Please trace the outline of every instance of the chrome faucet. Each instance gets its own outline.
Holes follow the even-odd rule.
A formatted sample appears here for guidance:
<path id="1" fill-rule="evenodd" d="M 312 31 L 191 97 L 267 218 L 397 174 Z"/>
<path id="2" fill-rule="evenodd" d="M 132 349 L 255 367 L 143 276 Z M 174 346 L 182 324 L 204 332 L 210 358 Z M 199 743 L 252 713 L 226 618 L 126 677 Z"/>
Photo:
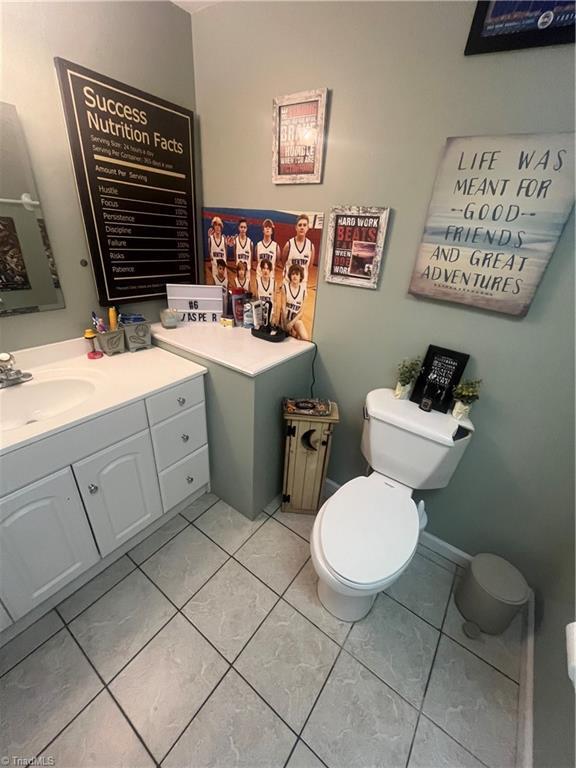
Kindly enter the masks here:
<path id="1" fill-rule="evenodd" d="M 15 368 L 15 360 L 12 354 L 4 352 L 0 354 L 0 389 L 20 384 L 33 378 L 31 373 L 22 372 L 20 369 Z"/>

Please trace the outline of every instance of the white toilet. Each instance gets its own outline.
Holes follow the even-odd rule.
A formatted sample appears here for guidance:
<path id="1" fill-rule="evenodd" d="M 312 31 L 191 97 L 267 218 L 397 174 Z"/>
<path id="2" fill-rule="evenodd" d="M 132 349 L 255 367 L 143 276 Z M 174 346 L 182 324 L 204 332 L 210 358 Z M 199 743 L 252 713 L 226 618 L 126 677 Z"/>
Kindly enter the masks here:
<path id="1" fill-rule="evenodd" d="M 413 402 L 395 399 L 391 389 L 378 389 L 369 393 L 366 399 L 361 447 L 362 453 L 374 471 L 367 477 L 357 477 L 345 484 L 323 504 L 317 515 L 312 531 L 311 544 L 312 561 L 318 577 L 318 596 L 325 609 L 343 621 L 356 621 L 368 613 L 378 593 L 392 584 L 408 566 L 416 550 L 420 531 L 427 524 L 422 502 L 419 510 L 411 497 L 414 489 L 435 489 L 447 486 L 469 442 L 474 428 L 469 420 L 456 420 L 450 415 L 434 411 L 425 413 Z"/>

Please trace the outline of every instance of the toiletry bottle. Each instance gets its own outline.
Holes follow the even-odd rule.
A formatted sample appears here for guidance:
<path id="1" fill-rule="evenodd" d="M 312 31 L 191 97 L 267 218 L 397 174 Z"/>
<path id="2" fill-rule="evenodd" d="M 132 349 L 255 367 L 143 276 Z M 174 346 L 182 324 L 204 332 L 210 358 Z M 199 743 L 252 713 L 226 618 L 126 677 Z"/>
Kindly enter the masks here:
<path id="1" fill-rule="evenodd" d="M 256 299 L 251 302 L 252 306 L 254 328 L 259 329 L 263 324 L 263 305 L 262 300 Z"/>
<path id="2" fill-rule="evenodd" d="M 253 305 L 252 301 L 251 294 L 247 294 L 245 298 L 243 310 L 243 327 L 249 329 L 254 328 L 254 320 Z"/>
<path id="3" fill-rule="evenodd" d="M 95 345 L 96 332 L 93 328 L 89 328 L 84 331 L 84 337 L 90 344 L 90 350 L 87 354 L 88 359 L 98 359 L 103 357 L 103 352 L 96 350 Z"/>
<path id="4" fill-rule="evenodd" d="M 236 327 L 242 327 L 243 323 L 243 310 L 245 298 L 245 293 L 243 289 L 235 288 L 232 291 L 232 312 L 234 319 L 234 323 Z"/>

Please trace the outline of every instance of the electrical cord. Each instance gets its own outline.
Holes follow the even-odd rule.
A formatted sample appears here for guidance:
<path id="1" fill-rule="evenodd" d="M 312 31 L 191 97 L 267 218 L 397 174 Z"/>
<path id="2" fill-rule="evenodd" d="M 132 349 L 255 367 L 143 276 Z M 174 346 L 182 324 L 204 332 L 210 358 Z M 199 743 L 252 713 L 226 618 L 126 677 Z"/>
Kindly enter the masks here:
<path id="1" fill-rule="evenodd" d="M 312 377 L 312 381 L 310 387 L 310 396 L 312 400 L 314 397 L 315 373 L 315 363 L 317 355 L 318 349 L 317 344 L 313 341 L 311 341 L 315 348 L 311 367 Z"/>

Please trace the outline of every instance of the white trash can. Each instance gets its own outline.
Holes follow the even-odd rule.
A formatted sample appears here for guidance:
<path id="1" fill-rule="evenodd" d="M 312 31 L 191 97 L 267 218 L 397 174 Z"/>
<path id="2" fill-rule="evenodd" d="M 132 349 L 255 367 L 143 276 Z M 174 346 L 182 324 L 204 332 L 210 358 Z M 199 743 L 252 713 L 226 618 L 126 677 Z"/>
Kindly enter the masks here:
<path id="1" fill-rule="evenodd" d="M 455 602 L 461 614 L 485 633 L 495 635 L 502 633 L 509 625 L 516 614 L 527 601 L 529 596 L 529 586 L 520 571 L 503 558 L 493 554 L 483 553 L 475 556 L 455 592 Z"/>

